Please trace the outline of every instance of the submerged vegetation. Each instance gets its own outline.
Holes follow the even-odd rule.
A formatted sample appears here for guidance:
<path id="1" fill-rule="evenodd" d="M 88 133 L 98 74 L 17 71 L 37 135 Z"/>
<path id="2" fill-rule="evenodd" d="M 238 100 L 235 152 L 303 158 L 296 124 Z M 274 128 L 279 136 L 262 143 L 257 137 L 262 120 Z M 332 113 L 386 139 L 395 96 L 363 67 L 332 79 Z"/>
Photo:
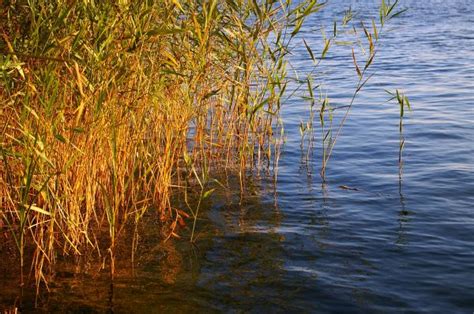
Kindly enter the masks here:
<path id="1" fill-rule="evenodd" d="M 325 6 L 315 0 L 294 2 L 273 0 L 259 1 L 223 0 L 101 1 L 85 0 L 81 1 L 3 1 L 0 13 L 0 230 L 16 248 L 22 286 L 25 281 L 25 268 L 29 265 L 37 287 L 48 284 L 48 277 L 58 256 L 80 255 L 89 250 L 105 261 L 114 275 L 116 248 L 127 227 L 136 231 L 144 215 L 151 213 L 159 218 L 165 237 L 179 236 L 176 229 L 187 217 L 192 221 L 191 241 L 195 240 L 196 223 L 202 203 L 221 183 L 209 175 L 217 169 L 224 169 L 238 175 L 243 190 L 246 170 L 266 168 L 276 174 L 283 128 L 279 115 L 283 97 L 291 79 L 287 74 L 287 54 L 306 18 Z M 352 53 L 360 83 L 333 140 L 331 127 L 325 122 L 332 113 L 328 100 L 314 94 L 311 78 L 306 81 L 311 99 L 311 121 L 303 128 L 302 135 L 314 128 L 312 120 L 315 112 L 319 111 L 324 146 L 322 177 L 336 141 L 355 97 L 367 81 L 366 71 L 374 59 L 380 29 L 374 21 L 370 29 L 361 25 L 370 46 L 365 64 L 361 69 Z M 316 68 L 335 39 L 324 40 L 320 57 L 304 42 Z M 383 2 L 379 25 L 395 15 L 394 6 Z M 179 207 L 172 202 L 172 195 L 181 194 L 184 200 Z M 138 245 L 138 233 L 134 232 L 132 248 Z M 342 24 L 347 24 L 352 16 L 348 14 Z M 339 32 L 334 24 L 334 39 Z"/>

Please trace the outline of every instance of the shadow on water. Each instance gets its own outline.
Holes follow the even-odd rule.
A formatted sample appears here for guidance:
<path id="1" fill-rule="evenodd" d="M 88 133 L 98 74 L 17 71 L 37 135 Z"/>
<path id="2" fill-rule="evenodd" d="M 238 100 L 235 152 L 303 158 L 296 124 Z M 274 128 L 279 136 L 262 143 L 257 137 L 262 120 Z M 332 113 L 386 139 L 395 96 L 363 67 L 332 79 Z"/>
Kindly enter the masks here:
<path id="1" fill-rule="evenodd" d="M 277 206 L 275 198 L 262 201 L 260 188 L 249 181 L 248 191 L 242 200 L 233 193 L 217 194 L 206 203 L 207 207 L 199 223 L 200 232 L 196 244 L 189 243 L 189 225 L 181 231 L 182 239 L 172 239 L 163 243 L 158 223 L 154 218 L 144 219 L 145 223 L 141 228 L 135 264 L 131 268 L 129 250 L 133 234 L 126 235 L 117 255 L 116 267 L 117 272 L 112 282 L 103 259 L 88 258 L 86 254 L 80 258 L 59 258 L 54 276 L 49 285 L 50 292 L 46 293 L 44 288 L 38 298 L 32 285 L 18 292 L 17 279 L 13 273 L 13 257 L 10 264 L 2 263 L 0 303 L 3 310 L 16 309 L 25 312 L 41 311 L 48 312 L 133 312 L 221 310 L 236 308 L 255 308 L 255 302 L 261 302 L 263 309 L 268 305 L 268 285 L 274 287 L 273 293 L 282 296 L 287 292 L 283 289 L 283 258 L 280 244 L 284 239 L 276 230 L 280 224 L 282 216 Z M 273 304 L 279 307 L 285 304 Z"/>
<path id="2" fill-rule="evenodd" d="M 408 238 L 406 234 L 406 230 L 408 223 L 409 225 L 410 220 L 409 215 L 411 214 L 407 211 L 406 202 L 403 193 L 403 187 L 402 178 L 400 175 L 399 182 L 399 194 L 400 208 L 398 221 L 399 223 L 398 236 L 396 242 L 397 246 L 398 244 L 400 248 L 403 248 L 403 246 L 408 244 Z"/>
<path id="3" fill-rule="evenodd" d="M 317 309 L 320 302 L 325 304 L 322 309 L 328 306 L 340 309 L 353 309 L 353 302 L 336 297 L 332 291 L 319 284 L 318 259 L 332 246 L 326 242 L 331 232 L 326 210 L 331 201 L 329 191 L 323 186 L 320 197 L 310 197 L 307 202 L 319 210 L 306 214 L 308 219 L 307 226 L 318 231 L 313 234 L 296 232 L 291 224 L 282 224 L 285 218 L 279 206 L 277 191 L 270 182 L 250 182 L 246 195 L 242 200 L 233 193 L 217 195 L 208 203 L 199 227 L 201 232 L 195 245 L 191 244 L 185 239 L 190 230 L 182 229 L 183 239 L 173 239 L 164 243 L 157 241 L 160 237 L 156 223 L 152 218 L 143 226 L 135 266 L 131 267 L 125 244 L 122 248 L 122 254 L 118 254 L 116 264 L 117 273 L 112 281 L 101 260 L 83 258 L 58 260 L 57 271 L 50 285 L 50 293 L 42 293 L 36 299 L 34 289 L 26 289 L 23 296 L 12 290 L 7 290 L 7 286 L 15 287 L 17 282 L 15 276 L 2 279 L 1 304 L 27 312 L 89 312 L 128 313 L 190 311 L 222 312 L 232 310 L 255 311 Z M 354 271 L 366 272 L 360 266 L 365 264 L 371 266 L 363 257 L 363 252 L 355 251 L 360 264 L 349 261 L 345 252 L 338 251 L 344 270 L 349 275 Z M 351 293 L 362 302 L 364 291 L 360 289 L 351 289 Z"/>

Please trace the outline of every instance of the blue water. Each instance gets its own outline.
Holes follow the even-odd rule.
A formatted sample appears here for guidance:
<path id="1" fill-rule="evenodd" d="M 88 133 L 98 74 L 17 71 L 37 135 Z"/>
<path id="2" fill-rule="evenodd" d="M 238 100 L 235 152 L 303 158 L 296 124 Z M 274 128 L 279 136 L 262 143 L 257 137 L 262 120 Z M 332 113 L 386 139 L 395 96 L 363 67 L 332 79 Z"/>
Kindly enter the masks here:
<path id="1" fill-rule="evenodd" d="M 474 7 L 470 1 L 406 1 L 400 1 L 400 8 L 410 8 L 405 14 L 391 21 L 384 31 L 381 49 L 374 65 L 375 75 L 358 96 L 328 166 L 326 186 L 322 186 L 319 171 L 321 156 L 318 136 L 314 153 L 309 163 L 301 163 L 299 122 L 308 118 L 308 103 L 291 98 L 284 106 L 286 142 L 280 163 L 276 207 L 270 194 L 266 203 L 235 210 L 234 219 L 229 218 L 228 208 L 216 209 L 209 219 L 218 223 L 226 221 L 223 234 L 215 238 L 200 270 L 198 286 L 212 294 L 210 303 L 219 309 L 269 310 L 331 312 L 459 312 L 472 313 L 474 307 Z M 334 46 L 314 78 L 326 91 L 333 107 L 348 105 L 357 79 L 351 57 L 351 49 Z M 350 5 L 357 14 L 355 19 L 364 19 L 377 13 L 378 1 L 331 1 L 326 10 L 309 21 L 302 35 L 315 51 L 321 46 L 321 25 L 328 25 L 326 33 L 331 34 L 330 22 Z M 385 102 L 390 97 L 383 89 L 404 91 L 411 100 L 413 112 L 407 113 L 404 120 L 404 135 L 405 139 L 403 175 L 400 182 L 398 168 L 399 135 L 398 131 L 399 113 L 398 104 Z M 300 73 L 312 71 L 308 64 L 310 60 L 305 47 L 300 45 L 290 59 Z M 341 185 L 357 188 L 358 191 L 340 189 Z M 335 119 L 342 114 L 336 111 Z"/>
<path id="2" fill-rule="evenodd" d="M 283 118 L 285 122 L 286 139 L 281 158 L 276 192 L 265 179 L 254 179 L 248 190 L 255 190 L 255 197 L 247 196 L 241 205 L 238 198 L 213 202 L 200 225 L 211 232 L 201 235 L 195 249 L 183 240 L 154 260 L 141 262 L 135 278 L 118 277 L 112 289 L 104 282 L 94 285 L 66 279 L 67 284 L 53 288 L 46 310 L 104 311 L 112 309 L 119 312 L 189 311 L 194 312 L 244 311 L 261 312 L 387 312 L 472 313 L 474 308 L 474 7 L 470 0 L 401 0 L 400 8 L 410 8 L 405 14 L 391 21 L 384 31 L 380 53 L 374 64 L 375 75 L 358 96 L 327 168 L 327 182 L 323 186 L 319 174 L 321 150 L 318 134 L 311 158 L 306 162 L 300 147 L 299 123 L 308 117 L 308 103 L 295 96 L 284 103 Z M 355 88 L 356 76 L 348 46 L 334 46 L 315 74 L 315 82 L 322 85 L 334 107 L 347 105 Z M 350 5 L 357 14 L 355 19 L 366 19 L 376 14 L 379 1 L 355 1 L 331 0 L 323 12 L 312 17 L 301 33 L 316 52 L 321 46 L 321 25 L 328 25 L 326 32 L 330 35 L 332 22 Z M 405 145 L 403 175 L 399 177 L 398 104 L 385 102 L 389 98 L 384 90 L 400 89 L 409 96 L 413 109 L 404 119 Z M 290 63 L 301 73 L 310 72 L 309 56 L 298 38 Z M 335 111 L 336 122 L 344 111 Z"/>
<path id="3" fill-rule="evenodd" d="M 326 311 L 425 312 L 472 312 L 474 308 L 474 28 L 474 10 L 470 1 L 401 1 L 401 6 L 410 8 L 401 18 L 392 20 L 384 37 L 379 57 L 374 66 L 376 74 L 357 99 L 328 167 L 326 191 L 322 188 L 318 174 L 320 157 L 316 154 L 314 175 L 308 179 L 304 171 L 297 172 L 300 156 L 297 147 L 296 125 L 302 105 L 298 104 L 287 111 L 288 145 L 281 163 L 278 205 L 284 218 L 274 232 L 286 238 L 282 245 L 284 282 L 288 290 L 298 290 L 286 303 L 289 309 L 306 309 Z M 337 49 L 330 64 L 329 78 L 322 79 L 334 107 L 346 105 L 354 88 L 354 70 L 348 49 Z M 404 132 L 405 140 L 403 177 L 400 183 L 398 175 L 398 109 L 395 104 L 383 104 L 388 97 L 384 90 L 402 89 L 412 101 L 413 112 L 406 115 Z M 373 1 L 352 1 L 352 8 L 364 15 L 374 11 Z M 333 10 L 337 14 L 345 1 L 331 1 Z M 310 28 L 306 30 L 306 38 L 319 38 Z M 338 189 L 340 185 L 355 187 L 360 191 Z M 311 25 L 319 25 L 317 17 Z"/>

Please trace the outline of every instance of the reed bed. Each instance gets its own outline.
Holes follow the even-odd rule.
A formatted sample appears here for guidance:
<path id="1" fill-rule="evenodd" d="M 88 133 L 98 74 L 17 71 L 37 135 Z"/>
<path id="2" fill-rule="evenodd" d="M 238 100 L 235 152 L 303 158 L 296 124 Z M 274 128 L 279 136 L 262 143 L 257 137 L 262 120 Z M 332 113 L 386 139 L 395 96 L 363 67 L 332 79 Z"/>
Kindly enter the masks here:
<path id="1" fill-rule="evenodd" d="M 90 251 L 107 261 L 113 275 L 116 248 L 126 226 L 139 224 L 145 213 L 158 216 L 167 236 L 176 235 L 175 226 L 186 216 L 197 218 L 200 207 L 176 208 L 171 201 L 172 195 L 186 191 L 189 186 L 199 186 L 199 200 L 211 195 L 209 172 L 220 167 L 231 168 L 241 174 L 252 168 L 269 167 L 277 161 L 278 152 L 275 137 L 281 127 L 278 117 L 281 96 L 286 88 L 286 49 L 307 16 L 321 8 L 317 1 L 257 1 L 227 0 L 65 1 L 5 0 L 0 3 L 0 228 L 6 243 L 12 243 L 16 248 L 20 281 L 24 286 L 28 265 L 37 287 L 46 286 L 58 256 L 78 256 Z"/>
<path id="2" fill-rule="evenodd" d="M 187 217 L 193 223 L 189 230 L 191 242 L 195 240 L 196 224 L 203 201 L 222 183 L 212 178 L 212 173 L 230 171 L 240 177 L 240 190 L 245 190 L 245 172 L 255 169 L 272 169 L 275 179 L 284 129 L 279 114 L 284 95 L 290 82 L 306 86 L 308 92 L 304 97 L 310 101 L 309 121 L 300 127 L 303 142 L 307 136 L 309 150 L 313 148 L 315 115 L 319 112 L 322 152 L 321 176 L 325 181 L 325 169 L 354 100 L 371 75 L 368 71 L 377 53 L 378 39 L 385 22 L 401 13 L 394 10 L 397 3 L 389 4 L 382 1 L 379 25 L 359 28 L 367 45 L 365 59 L 359 67 L 354 50 L 352 56 L 359 83 L 341 121 L 333 126 L 331 109 L 328 99 L 318 94 L 311 75 L 305 80 L 287 76 L 287 55 L 306 18 L 325 6 L 316 0 L 293 1 L 266 0 L 262 1 L 222 0 L 66 1 L 0 0 L 0 234 L 5 240 L 1 245 L 14 247 L 21 287 L 32 277 L 38 291 L 48 283 L 58 257 L 93 255 L 104 262 L 113 278 L 118 245 L 122 241 L 130 241 L 132 265 L 139 240 L 139 227 L 144 217 L 155 216 L 164 238 L 179 237 L 178 229 Z M 321 55 L 317 56 L 311 47 L 303 40 L 313 65 L 317 67 L 340 32 L 334 23 L 333 38 L 324 38 Z M 409 105 L 408 98 L 396 92 L 401 108 Z M 343 27 L 353 18 L 350 11 L 343 19 Z M 182 195 L 183 202 L 173 202 L 177 195 Z"/>

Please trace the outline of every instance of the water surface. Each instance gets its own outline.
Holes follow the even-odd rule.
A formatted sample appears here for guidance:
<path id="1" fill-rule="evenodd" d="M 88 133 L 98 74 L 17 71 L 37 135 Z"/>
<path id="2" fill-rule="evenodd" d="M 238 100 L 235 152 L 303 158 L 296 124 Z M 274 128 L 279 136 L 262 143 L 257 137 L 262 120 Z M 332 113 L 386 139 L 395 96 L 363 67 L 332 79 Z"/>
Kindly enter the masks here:
<path id="1" fill-rule="evenodd" d="M 322 185 L 319 175 L 320 151 L 317 145 L 310 162 L 302 162 L 298 124 L 307 117 L 308 104 L 295 97 L 285 104 L 284 115 L 286 140 L 281 159 L 276 194 L 266 179 L 252 181 L 255 196 L 247 196 L 241 205 L 236 197 L 210 204 L 200 227 L 208 231 L 201 234 L 195 249 L 184 241 L 176 241 L 157 251 L 156 257 L 140 260 L 135 278 L 119 274 L 113 286 L 104 278 L 59 274 L 48 300 L 43 300 L 43 310 L 88 312 L 112 310 L 122 312 L 192 311 L 199 312 L 228 311 L 387 312 L 472 313 L 474 308 L 474 68 L 474 9 L 470 0 L 426 1 L 402 0 L 400 6 L 410 10 L 392 22 L 385 33 L 379 57 L 374 66 L 376 74 L 357 99 L 328 167 L 326 184 Z M 333 106 L 348 105 L 355 85 L 355 73 L 348 47 L 334 47 L 319 71 L 325 74 L 316 80 L 325 87 Z M 321 25 L 330 25 L 350 4 L 360 20 L 376 14 L 377 1 L 354 1 L 332 0 L 324 12 L 313 17 L 303 30 L 303 35 L 312 47 L 320 47 Z M 405 140 L 403 178 L 399 178 L 398 157 L 399 141 L 397 104 L 384 102 L 389 98 L 383 89 L 393 90 L 399 88 L 409 95 L 414 111 L 406 115 L 404 132 Z M 300 44 L 292 56 L 292 64 L 301 72 L 310 71 L 306 49 Z M 32 309 L 33 300 L 26 300 L 24 309 Z M 341 185 L 358 189 L 354 190 L 340 189 Z M 6 293 L 2 303 L 11 301 Z"/>

